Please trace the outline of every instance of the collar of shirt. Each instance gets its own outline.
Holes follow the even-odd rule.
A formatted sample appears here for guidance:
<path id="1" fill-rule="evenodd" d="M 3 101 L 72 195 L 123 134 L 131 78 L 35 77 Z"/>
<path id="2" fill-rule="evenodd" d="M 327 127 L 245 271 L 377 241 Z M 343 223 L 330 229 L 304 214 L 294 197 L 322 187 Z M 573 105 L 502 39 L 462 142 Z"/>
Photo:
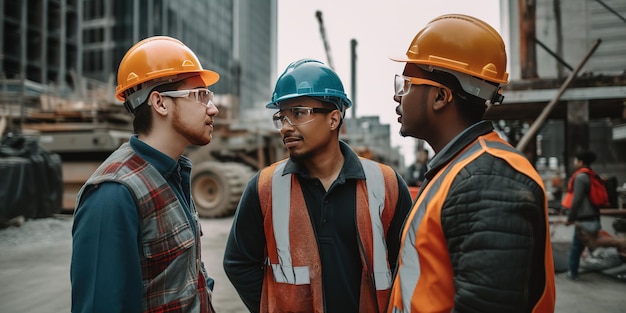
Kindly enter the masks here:
<path id="1" fill-rule="evenodd" d="M 447 143 L 441 151 L 434 156 L 428 164 L 429 171 L 427 173 L 427 178 L 430 179 L 438 172 L 439 168 L 450 162 L 460 151 L 472 143 L 477 138 L 490 132 L 494 129 L 490 121 L 481 121 L 474 124 L 463 131 L 456 136 L 449 142 Z"/>
<path id="2" fill-rule="evenodd" d="M 180 175 L 179 168 L 180 167 L 181 171 L 190 172 L 191 170 L 191 162 L 187 157 L 183 156 L 179 158 L 178 162 L 165 154 L 155 149 L 138 138 L 136 134 L 130 137 L 130 144 L 133 149 L 141 158 L 145 160 L 153 166 L 165 177 L 169 177 L 173 174 Z"/>
<path id="3" fill-rule="evenodd" d="M 344 157 L 344 164 L 338 177 L 337 178 L 337 183 L 342 183 L 348 179 L 365 179 L 365 174 L 358 156 L 348 144 L 340 140 L 339 143 L 341 152 Z M 288 159 L 282 174 L 285 175 L 295 173 L 300 176 L 305 177 L 310 177 L 306 169 L 298 163 L 294 162 L 290 159 Z"/>

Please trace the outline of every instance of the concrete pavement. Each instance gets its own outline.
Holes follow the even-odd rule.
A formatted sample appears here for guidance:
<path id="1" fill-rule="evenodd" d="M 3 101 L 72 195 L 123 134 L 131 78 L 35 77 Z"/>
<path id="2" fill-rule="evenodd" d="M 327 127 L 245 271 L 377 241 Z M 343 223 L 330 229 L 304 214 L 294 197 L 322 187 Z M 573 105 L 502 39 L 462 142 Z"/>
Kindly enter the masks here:
<path id="1" fill-rule="evenodd" d="M 69 270 L 71 254 L 71 235 L 72 219 L 71 215 L 58 215 L 57 217 L 33 220 L 29 220 L 20 227 L 0 229 L 0 313 L 66 313 L 71 311 L 71 288 L 69 278 Z M 208 273 L 216 280 L 213 297 L 215 310 L 220 313 L 248 312 L 225 275 L 222 266 L 224 246 L 232 222 L 232 218 L 205 220 L 201 222 L 204 234 L 202 241 L 202 257 Z"/>
<path id="2" fill-rule="evenodd" d="M 39 313 L 65 313 L 70 312 L 69 262 L 71 254 L 71 228 L 72 218 L 68 215 L 62 215 L 58 217 L 26 221 L 21 227 L 0 230 L 0 312 Z M 626 312 L 626 283 L 605 274 L 593 273 L 583 273 L 578 281 L 574 282 L 565 278 L 564 274 L 557 274 L 556 279 L 557 294 L 556 313 L 566 313 L 600 312 L 607 313 Z M 202 249 L 203 257 L 208 272 L 216 281 L 214 293 L 214 305 L 218 313 L 246 312 L 245 308 L 226 277 L 221 265 L 225 241 L 232 222 L 232 217 L 219 219 L 201 220 L 204 233 Z"/>

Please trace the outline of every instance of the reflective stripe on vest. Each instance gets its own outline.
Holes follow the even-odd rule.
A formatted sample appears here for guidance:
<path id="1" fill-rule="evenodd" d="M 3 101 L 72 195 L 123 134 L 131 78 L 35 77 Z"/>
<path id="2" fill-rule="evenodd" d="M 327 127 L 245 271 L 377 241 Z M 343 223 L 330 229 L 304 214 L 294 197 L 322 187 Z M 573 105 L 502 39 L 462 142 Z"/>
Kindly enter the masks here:
<path id="1" fill-rule="evenodd" d="M 423 303 L 425 310 L 432 311 L 449 311 L 453 309 L 453 300 L 455 289 L 452 279 L 454 274 L 440 222 L 440 212 L 447 197 L 447 193 L 459 171 L 482 154 L 489 153 L 506 161 L 518 171 L 528 176 L 541 186 L 543 186 L 540 176 L 532 168 L 523 155 L 500 139 L 494 132 L 480 137 L 434 176 L 430 183 L 425 186 L 409 215 L 402 233 L 398 270 L 392 288 L 388 311 L 393 313 L 410 312 L 415 311 L 413 307 L 417 302 Z M 554 278 L 552 253 L 549 235 L 544 244 L 545 287 L 542 296 L 535 305 L 533 312 L 549 312 L 554 309 Z M 437 274 L 422 272 L 420 260 L 428 267 L 438 266 Z M 424 288 L 431 288 L 436 296 L 423 293 Z M 419 251 L 421 245 L 428 245 L 428 249 Z M 427 233 L 429 238 L 418 237 L 418 231 L 421 236 Z M 545 211 L 546 227 L 548 229 L 547 211 Z M 424 297 L 429 299 L 424 303 Z"/>
<path id="2" fill-rule="evenodd" d="M 275 281 L 281 283 L 286 283 L 298 285 L 306 284 L 310 284 L 309 273 L 308 266 L 293 267 L 291 254 L 289 229 L 290 209 L 290 192 L 288 192 L 291 188 L 291 175 L 281 175 L 287 162 L 284 162 L 276 166 L 272 178 L 272 221 L 278 256 L 280 264 L 271 264 Z"/>
<path id="3" fill-rule="evenodd" d="M 394 307 L 393 312 L 411 312 L 411 305 L 413 292 L 417 286 L 421 271 L 418 251 L 413 246 L 416 242 L 416 237 L 417 231 L 426 212 L 427 206 L 432 203 L 434 197 L 437 196 L 444 179 L 454 167 L 453 165 L 460 163 L 470 157 L 471 155 L 480 150 L 480 145 L 472 145 L 456 159 L 450 163 L 434 177 L 426 186 L 415 205 L 417 209 L 414 208 L 407 219 L 407 225 L 403 231 L 402 235 L 400 253 L 399 259 L 401 264 L 398 269 L 398 275 L 402 297 L 402 304 L 403 308 L 398 308 Z"/>
<path id="4" fill-rule="evenodd" d="M 299 285 L 310 283 L 309 266 L 293 266 L 292 262 L 289 231 L 291 175 L 282 175 L 286 162 L 277 165 L 273 173 L 272 180 L 272 223 L 278 256 L 279 264 L 271 264 L 275 282 Z M 389 289 L 391 285 L 391 273 L 387 262 L 385 236 L 383 225 L 381 217 L 385 202 L 385 193 L 383 173 L 378 164 L 370 160 L 360 158 L 365 173 L 366 179 L 370 215 L 372 223 L 373 255 L 373 262 L 376 290 L 382 290 Z"/>

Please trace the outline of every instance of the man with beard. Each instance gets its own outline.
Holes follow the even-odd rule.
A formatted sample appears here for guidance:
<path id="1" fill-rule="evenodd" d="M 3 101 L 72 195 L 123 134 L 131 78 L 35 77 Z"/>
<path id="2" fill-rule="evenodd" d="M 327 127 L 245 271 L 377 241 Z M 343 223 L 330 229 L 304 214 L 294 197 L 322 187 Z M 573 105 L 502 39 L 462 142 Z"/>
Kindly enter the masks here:
<path id="1" fill-rule="evenodd" d="M 400 229 L 411 204 L 411 198 L 406 184 L 395 170 L 388 166 L 357 156 L 348 145 L 338 139 L 346 109 L 352 104 L 346 95 L 341 81 L 333 70 L 321 62 L 309 59 L 303 59 L 290 64 L 278 79 L 272 98 L 267 108 L 279 110 L 272 116 L 275 125 L 280 131 L 290 158 L 271 165 L 252 178 L 242 196 L 225 249 L 224 269 L 250 312 L 382 312 L 385 308 L 398 250 Z"/>
<path id="2" fill-rule="evenodd" d="M 488 105 L 502 102 L 501 89 L 508 81 L 505 46 L 501 36 L 488 24 L 471 16 L 451 14 L 435 18 L 416 34 L 405 55 L 393 60 L 405 63 L 403 74 L 395 77 L 395 99 L 401 135 L 426 140 L 435 152 L 416 201 L 403 229 L 398 265 L 392 288 L 388 312 L 553 312 L 555 297 L 553 262 L 548 223 L 547 201 L 542 180 L 526 157 L 496 134 L 491 123 L 482 119 Z"/>
<path id="3" fill-rule="evenodd" d="M 142 40 L 129 49 L 119 65 L 117 96 L 134 116 L 133 125 L 135 134 L 107 158 L 82 187 L 78 195 L 73 228 L 73 249 L 71 261 L 72 312 L 213 312 L 211 301 L 212 280 L 207 274 L 201 261 L 200 248 L 201 231 L 190 190 L 191 161 L 182 155 L 188 145 L 207 145 L 212 139 L 213 123 L 218 110 L 212 101 L 213 93 L 206 88 L 220 80 L 216 72 L 203 69 L 196 55 L 180 41 L 170 37 L 158 36 Z"/>

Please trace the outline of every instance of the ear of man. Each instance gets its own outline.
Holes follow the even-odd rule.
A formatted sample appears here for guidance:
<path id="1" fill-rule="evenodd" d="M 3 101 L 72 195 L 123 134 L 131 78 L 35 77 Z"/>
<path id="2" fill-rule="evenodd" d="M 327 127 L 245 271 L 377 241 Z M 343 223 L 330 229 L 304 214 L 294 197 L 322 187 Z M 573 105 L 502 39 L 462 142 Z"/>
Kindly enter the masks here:
<path id="1" fill-rule="evenodd" d="M 438 96 L 437 94 L 438 100 L 444 100 L 447 102 L 451 102 L 453 98 L 453 95 L 450 89 L 446 88 L 438 88 Z"/>
<path id="2" fill-rule="evenodd" d="M 164 99 L 159 92 L 155 91 L 154 91 L 150 93 L 149 99 L 149 103 L 151 106 L 158 114 L 163 115 L 167 114 L 168 109 L 164 102 Z"/>
<path id="3" fill-rule="evenodd" d="M 448 103 L 452 102 L 453 96 L 450 90 L 446 88 L 437 88 L 435 99 L 433 107 L 436 110 L 444 108 Z"/>
<path id="4" fill-rule="evenodd" d="M 337 110 L 335 110 L 329 113 L 330 129 L 332 131 L 333 131 L 337 128 L 340 122 L 341 118 L 341 113 Z"/>

